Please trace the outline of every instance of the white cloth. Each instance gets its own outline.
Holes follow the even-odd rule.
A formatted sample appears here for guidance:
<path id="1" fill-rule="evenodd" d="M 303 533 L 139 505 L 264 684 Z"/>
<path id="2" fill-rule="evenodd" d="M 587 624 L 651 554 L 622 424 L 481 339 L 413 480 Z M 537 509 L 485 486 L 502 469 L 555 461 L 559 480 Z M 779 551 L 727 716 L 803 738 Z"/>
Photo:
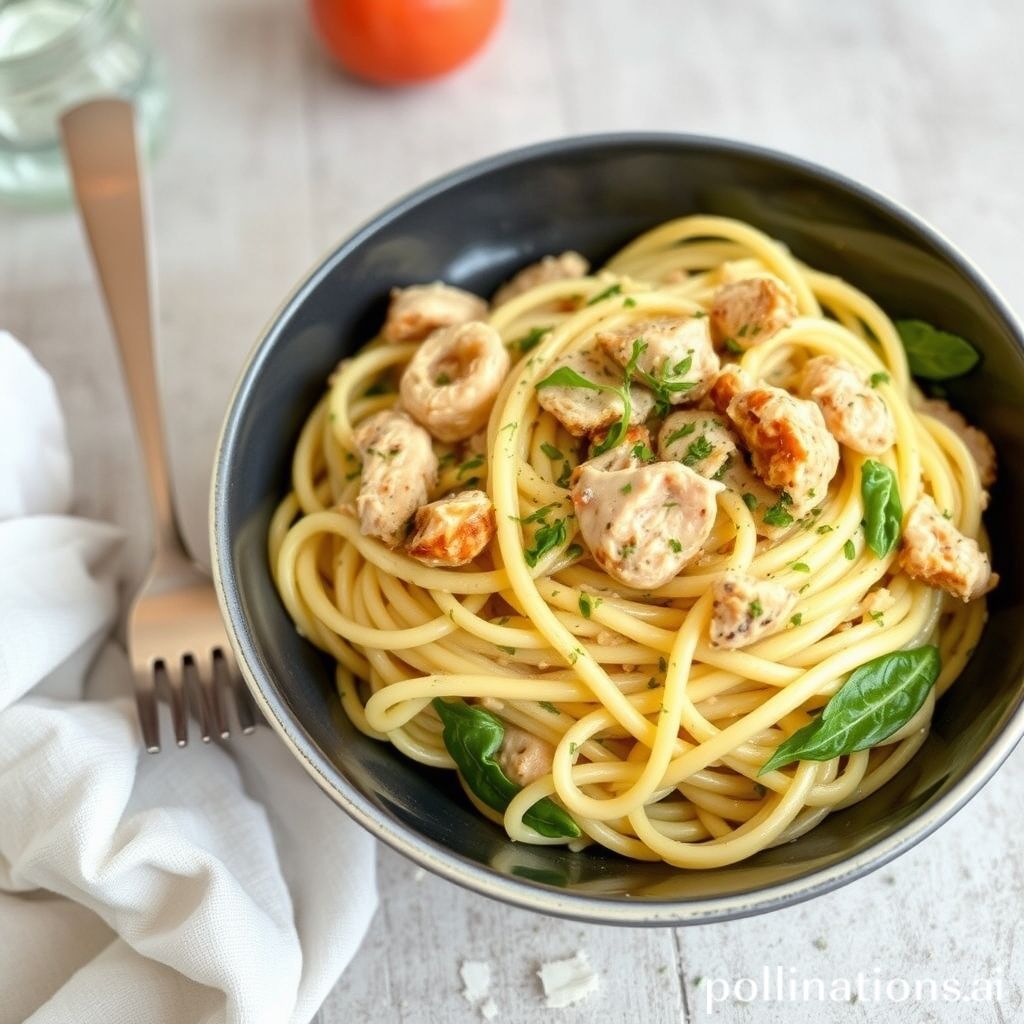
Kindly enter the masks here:
<path id="1" fill-rule="evenodd" d="M 0 331 L 0 1024 L 140 1024 L 212 1022 L 308 1022 L 360 944 L 376 906 L 372 840 L 325 798 L 269 729 L 220 747 L 198 743 L 152 756 L 142 751 L 124 652 L 107 638 L 118 607 L 114 563 L 120 538 L 113 527 L 68 516 L 72 467 L 53 383 L 18 342 Z"/>

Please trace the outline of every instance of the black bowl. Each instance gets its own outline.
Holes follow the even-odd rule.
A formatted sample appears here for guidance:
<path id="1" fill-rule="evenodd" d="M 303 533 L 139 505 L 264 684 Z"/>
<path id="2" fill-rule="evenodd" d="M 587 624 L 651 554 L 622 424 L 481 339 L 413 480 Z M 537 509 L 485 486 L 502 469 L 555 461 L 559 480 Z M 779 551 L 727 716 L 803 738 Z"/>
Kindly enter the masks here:
<path id="1" fill-rule="evenodd" d="M 424 866 L 475 891 L 535 910 L 605 923 L 672 924 L 731 918 L 779 907 L 819 894 L 877 867 L 929 834 L 979 790 L 1024 733 L 1021 680 L 1024 667 L 1024 546 L 1013 538 L 1014 510 L 1024 507 L 1024 463 L 1018 410 L 1024 406 L 1024 342 L 1019 324 L 984 277 L 936 232 L 890 201 L 829 171 L 780 154 L 724 141 L 671 135 L 614 135 L 556 141 L 484 161 L 427 186 L 388 209 L 322 260 L 275 315 L 240 376 L 219 445 L 212 498 L 212 540 L 216 581 L 241 668 L 263 713 L 318 783 L 342 808 L 379 838 Z M 548 253 L 576 248 L 598 264 L 634 236 L 659 222 L 695 211 L 744 219 L 786 243 L 798 257 L 867 291 L 893 316 L 919 317 L 970 338 L 984 356 L 980 370 L 948 387 L 953 401 L 989 433 L 1000 453 L 1002 473 L 987 520 L 1003 582 L 991 599 L 991 619 L 963 677 L 939 704 L 930 740 L 897 778 L 865 802 L 831 816 L 805 837 L 731 867 L 701 873 L 629 861 L 604 852 L 517 845 L 470 807 L 448 773 L 428 770 L 352 729 L 337 704 L 329 662 L 298 635 L 271 583 L 265 538 L 272 509 L 288 488 L 290 458 L 300 427 L 337 362 L 375 333 L 391 286 L 441 279 L 486 295 L 519 267 Z"/>

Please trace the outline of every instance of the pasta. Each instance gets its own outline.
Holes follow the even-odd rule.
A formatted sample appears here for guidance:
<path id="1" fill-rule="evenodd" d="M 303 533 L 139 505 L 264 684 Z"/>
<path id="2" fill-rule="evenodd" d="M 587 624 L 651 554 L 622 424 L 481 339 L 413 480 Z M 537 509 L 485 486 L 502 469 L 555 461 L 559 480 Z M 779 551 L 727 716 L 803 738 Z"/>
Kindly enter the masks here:
<path id="1" fill-rule="evenodd" d="M 268 553 L 280 596 L 302 634 L 334 659 L 340 703 L 356 728 L 424 765 L 458 771 L 467 799 L 518 842 L 601 846 L 626 857 L 695 869 L 731 864 L 806 833 L 826 816 L 875 792 L 909 762 L 926 737 L 934 703 L 961 672 L 983 629 L 989 574 L 981 516 L 988 497 L 958 414 L 925 407 L 897 327 L 871 299 L 842 280 L 801 264 L 785 247 L 743 222 L 691 215 L 657 227 L 625 247 L 596 275 L 573 253 L 530 268 L 500 291 L 502 302 L 468 325 L 484 305 L 437 284 L 394 299 L 402 315 L 336 371 L 296 443 L 291 490 L 273 514 Z M 882 711 L 889 732 L 867 729 L 866 703 Z M 651 354 L 679 341 L 690 346 L 678 362 Z M 417 455 L 403 442 L 427 428 L 433 436 Z M 400 540 L 414 514 L 416 542 Z M 460 504 L 428 501 L 468 491 Z M 454 428 L 437 431 L 448 406 Z M 650 495 L 672 495 L 655 510 Z"/>

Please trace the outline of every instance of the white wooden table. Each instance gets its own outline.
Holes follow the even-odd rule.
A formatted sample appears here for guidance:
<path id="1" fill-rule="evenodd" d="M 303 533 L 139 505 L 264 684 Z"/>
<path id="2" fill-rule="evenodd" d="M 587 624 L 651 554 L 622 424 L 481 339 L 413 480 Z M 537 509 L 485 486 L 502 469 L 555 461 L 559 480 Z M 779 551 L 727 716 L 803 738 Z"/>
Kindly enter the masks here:
<path id="1" fill-rule="evenodd" d="M 309 38 L 301 6 L 289 0 L 146 0 L 145 8 L 170 72 L 176 117 L 153 182 L 163 372 L 174 466 L 190 540 L 205 551 L 205 499 L 213 446 L 232 381 L 258 330 L 279 299 L 319 254 L 396 195 L 454 166 L 498 150 L 562 134 L 615 129 L 681 130 L 736 137 L 775 146 L 833 166 L 902 200 L 930 219 L 971 253 L 1018 308 L 1024 308 L 1022 58 L 1023 8 L 1012 0 L 828 3 L 806 0 L 687 2 L 673 0 L 512 0 L 499 36 L 481 59 L 446 81 L 417 90 L 379 91 L 350 82 L 328 66 Z M 691 929 L 630 931 L 555 921 L 500 906 L 421 873 L 389 851 L 380 851 L 381 908 L 365 945 L 320 1012 L 320 1024 L 480 1020 L 461 996 L 458 968 L 463 959 L 488 960 L 501 1021 L 867 1021 L 1011 1021 L 1024 1018 L 1024 945 L 1020 920 L 1024 900 L 1024 748 L 972 804 L 936 835 L 885 870 L 811 903 L 753 920 Z M 133 558 L 143 550 L 142 507 L 124 397 L 90 269 L 71 213 L 0 215 L 0 322 L 23 338 L 58 380 L 72 429 L 79 511 L 118 521 L 131 533 Z M 777 965 L 794 979 L 896 979 L 1000 980 L 1002 1001 L 747 1003 L 731 994 L 709 1010 L 708 994 Z M 543 1008 L 535 968 L 583 948 L 603 976 L 600 993 L 562 1015 Z"/>

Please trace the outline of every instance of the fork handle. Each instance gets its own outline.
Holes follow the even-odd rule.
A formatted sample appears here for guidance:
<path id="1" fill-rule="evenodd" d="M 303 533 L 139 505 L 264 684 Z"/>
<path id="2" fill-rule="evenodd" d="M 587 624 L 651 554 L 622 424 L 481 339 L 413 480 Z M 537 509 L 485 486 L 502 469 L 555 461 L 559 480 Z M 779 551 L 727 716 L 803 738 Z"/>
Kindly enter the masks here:
<path id="1" fill-rule="evenodd" d="M 155 366 L 148 251 L 133 107 L 128 101 L 110 98 L 90 101 L 69 110 L 61 117 L 61 132 L 74 190 L 118 348 L 135 418 L 151 500 L 158 554 L 185 553 L 173 506 Z"/>

